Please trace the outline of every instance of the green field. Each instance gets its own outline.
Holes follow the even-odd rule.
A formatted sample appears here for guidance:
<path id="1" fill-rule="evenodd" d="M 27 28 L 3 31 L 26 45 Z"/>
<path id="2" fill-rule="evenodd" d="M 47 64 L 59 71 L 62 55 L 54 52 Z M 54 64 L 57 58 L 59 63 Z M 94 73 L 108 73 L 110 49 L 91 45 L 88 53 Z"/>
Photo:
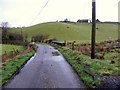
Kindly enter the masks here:
<path id="1" fill-rule="evenodd" d="M 1 47 L 3 48 L 0 48 L 1 50 L 0 51 L 0 55 L 5 53 L 5 50 L 7 54 L 8 53 L 12 51 L 13 51 L 13 47 L 15 50 L 23 50 L 25 48 L 23 46 L 13 45 L 1 44 L 0 43 L 0 47 Z"/>
<path id="2" fill-rule="evenodd" d="M 71 23 L 55 22 L 51 22 L 47 23 L 44 23 L 29 27 L 24 28 L 20 29 L 22 28 L 15 28 L 10 30 L 10 31 L 18 33 L 21 33 L 22 30 L 23 35 L 27 35 L 28 36 L 28 40 L 31 40 L 31 37 L 39 34 L 45 34 L 50 35 L 50 38 L 56 38 L 58 40 L 63 41 L 65 40 L 70 41 L 74 41 L 74 40 L 78 42 L 87 42 L 89 43 L 91 39 L 91 31 L 92 25 L 88 23 Z M 118 35 L 118 28 L 117 24 L 102 23 L 98 23 L 100 24 L 97 24 L 98 29 L 96 31 L 96 41 L 98 42 L 108 40 L 112 40 L 117 39 Z"/>

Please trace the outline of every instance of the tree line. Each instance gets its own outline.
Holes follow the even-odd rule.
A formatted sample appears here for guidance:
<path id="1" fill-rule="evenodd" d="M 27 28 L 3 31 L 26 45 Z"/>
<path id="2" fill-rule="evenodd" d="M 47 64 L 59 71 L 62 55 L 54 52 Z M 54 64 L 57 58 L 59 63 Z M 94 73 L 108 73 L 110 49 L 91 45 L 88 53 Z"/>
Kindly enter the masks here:
<path id="1" fill-rule="evenodd" d="M 9 30 L 13 29 L 9 27 L 9 23 L 7 22 L 2 22 L 1 25 L 0 29 L 1 27 L 2 30 L 2 42 L 0 42 L 0 43 L 7 44 L 12 44 L 25 45 L 25 46 L 29 44 L 27 43 L 31 43 L 27 40 L 28 35 L 26 34 L 27 35 L 23 35 L 22 31 L 21 32 L 19 33 L 12 32 Z M 39 35 L 33 36 L 31 38 L 31 42 L 43 42 L 49 38 L 49 35 L 37 34 Z M 21 31 L 22 29 L 21 27 Z"/>
<path id="2" fill-rule="evenodd" d="M 23 35 L 18 33 L 14 33 L 10 32 L 11 27 L 10 29 L 9 24 L 8 22 L 3 22 L 1 23 L 2 35 L 2 42 L 0 42 L 0 43 L 7 44 L 16 44 L 23 45 L 27 45 L 28 42 L 26 41 Z"/>

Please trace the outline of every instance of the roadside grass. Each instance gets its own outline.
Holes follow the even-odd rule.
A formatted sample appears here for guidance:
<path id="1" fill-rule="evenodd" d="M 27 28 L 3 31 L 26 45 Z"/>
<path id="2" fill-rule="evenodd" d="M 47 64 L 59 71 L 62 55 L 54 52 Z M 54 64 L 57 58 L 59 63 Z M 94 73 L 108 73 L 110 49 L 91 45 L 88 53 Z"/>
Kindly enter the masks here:
<path id="1" fill-rule="evenodd" d="M 73 52 L 72 50 L 63 48 L 59 48 L 58 51 L 59 49 L 62 54 L 63 54 L 66 59 L 77 73 L 82 80 L 86 86 L 91 87 L 92 87 L 93 83 L 94 84 L 98 85 L 100 83 L 99 78 L 94 81 L 92 76 L 91 76 L 88 74 L 84 72 L 84 66 L 83 61 L 79 61 L 79 65 L 78 63 L 75 59 L 75 58 L 77 54 L 78 53 Z M 84 58 L 82 55 L 81 58 Z"/>
<path id="2" fill-rule="evenodd" d="M 30 27 L 26 27 L 21 29 L 22 28 L 11 28 L 11 30 L 9 30 L 9 31 L 17 33 L 21 33 L 22 30 L 24 36 L 26 35 L 28 36 L 28 40 L 31 40 L 31 37 L 40 34 L 50 35 L 49 39 L 50 38 L 55 38 L 59 41 L 63 41 L 65 40 L 70 41 L 74 41 L 82 43 L 90 43 L 91 37 L 91 31 L 92 25 L 88 23 L 70 23 L 54 22 L 47 22 L 49 23 L 44 23 L 36 25 Z M 118 25 L 116 24 L 101 23 L 97 23 L 97 28 L 99 29 L 96 29 L 96 42 L 99 42 L 107 40 L 116 40 L 118 37 Z"/>
<path id="3" fill-rule="evenodd" d="M 34 53 L 34 51 L 32 51 L 16 59 L 12 59 L 7 62 L 3 64 L 2 68 L 0 68 L 0 77 L 2 77 L 1 82 L 0 80 L 1 84 L 2 85 L 3 85 L 8 82 L 8 81 L 14 74 L 15 76 L 15 72 L 16 74 L 22 66 L 31 58 L 29 57 L 32 57 Z"/>
<path id="4" fill-rule="evenodd" d="M 4 52 L 9 53 L 14 50 L 24 50 L 26 48 L 24 47 L 19 45 L 15 45 L 5 44 L 0 44 L 0 47 L 2 47 L 0 51 L 0 55 L 2 55 L 6 53 Z"/>
<path id="5" fill-rule="evenodd" d="M 112 59 L 110 58 L 111 56 L 109 58 L 109 54 L 106 54 L 105 57 L 107 57 L 103 60 L 95 59 L 93 60 L 88 56 L 81 54 L 76 53 L 78 52 L 72 51 L 72 50 L 65 47 L 63 47 L 55 46 L 64 56 L 66 59 L 77 73 L 82 80 L 85 84 L 86 85 L 91 88 L 91 87 L 95 87 L 99 86 L 99 85 L 101 81 L 101 77 L 105 75 L 113 75 L 118 76 L 120 75 L 119 71 L 120 73 L 119 67 L 120 67 L 117 62 L 120 60 L 118 59 L 115 60 L 117 61 L 113 64 L 110 64 L 110 63 Z M 114 56 L 115 55 L 116 57 L 116 54 L 114 53 L 109 53 Z M 88 71 L 90 72 L 86 72 L 86 70 Z"/>
<path id="6" fill-rule="evenodd" d="M 110 63 L 113 63 L 113 64 L 111 64 L 111 66 L 109 68 L 110 71 L 111 69 L 113 70 L 112 72 L 112 74 L 114 74 L 114 75 L 119 75 L 120 76 L 120 53 L 117 53 L 117 52 L 110 52 L 105 54 L 104 58 L 106 59 L 106 61 L 108 61 L 107 65 L 109 63 L 110 64 Z M 120 51 L 120 50 L 119 50 Z M 114 70 L 113 69 L 114 69 Z"/>

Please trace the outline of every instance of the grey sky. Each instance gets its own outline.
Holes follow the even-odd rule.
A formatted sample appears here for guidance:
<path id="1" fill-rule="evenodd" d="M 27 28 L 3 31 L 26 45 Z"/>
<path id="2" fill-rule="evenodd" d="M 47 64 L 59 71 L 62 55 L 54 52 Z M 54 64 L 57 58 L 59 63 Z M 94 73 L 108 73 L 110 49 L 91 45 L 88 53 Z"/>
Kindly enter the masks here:
<path id="1" fill-rule="evenodd" d="M 91 19 L 91 14 L 92 0 L 49 0 L 49 2 L 40 15 L 36 16 L 40 11 L 43 6 L 45 5 L 48 0 L 0 0 L 0 11 L 1 13 L 0 18 L 0 22 L 7 21 L 12 26 L 27 26 L 44 22 L 54 21 L 59 20 L 63 20 L 66 18 L 67 18 L 72 21 L 76 21 L 79 19 Z M 118 21 L 118 3 L 120 0 L 96 0 L 97 10 L 97 18 L 98 18 L 102 21 Z M 36 19 L 34 18 L 36 17 Z"/>

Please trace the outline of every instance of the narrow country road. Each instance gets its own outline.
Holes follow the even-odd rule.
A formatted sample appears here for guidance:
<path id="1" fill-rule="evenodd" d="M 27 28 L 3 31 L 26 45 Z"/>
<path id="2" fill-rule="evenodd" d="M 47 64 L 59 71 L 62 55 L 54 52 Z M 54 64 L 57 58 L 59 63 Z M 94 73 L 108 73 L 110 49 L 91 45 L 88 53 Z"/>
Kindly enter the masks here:
<path id="1" fill-rule="evenodd" d="M 25 65 L 18 75 L 17 75 L 4 87 L 7 88 L 85 88 L 84 84 L 80 81 L 78 76 L 77 75 L 73 70 L 69 64 L 68 64 L 64 58 L 60 53 L 59 51 L 50 46 L 47 46 L 39 44 L 38 47 L 35 57 Z M 56 52 L 56 51 L 61 55 L 55 56 L 51 53 L 53 52 Z"/>

